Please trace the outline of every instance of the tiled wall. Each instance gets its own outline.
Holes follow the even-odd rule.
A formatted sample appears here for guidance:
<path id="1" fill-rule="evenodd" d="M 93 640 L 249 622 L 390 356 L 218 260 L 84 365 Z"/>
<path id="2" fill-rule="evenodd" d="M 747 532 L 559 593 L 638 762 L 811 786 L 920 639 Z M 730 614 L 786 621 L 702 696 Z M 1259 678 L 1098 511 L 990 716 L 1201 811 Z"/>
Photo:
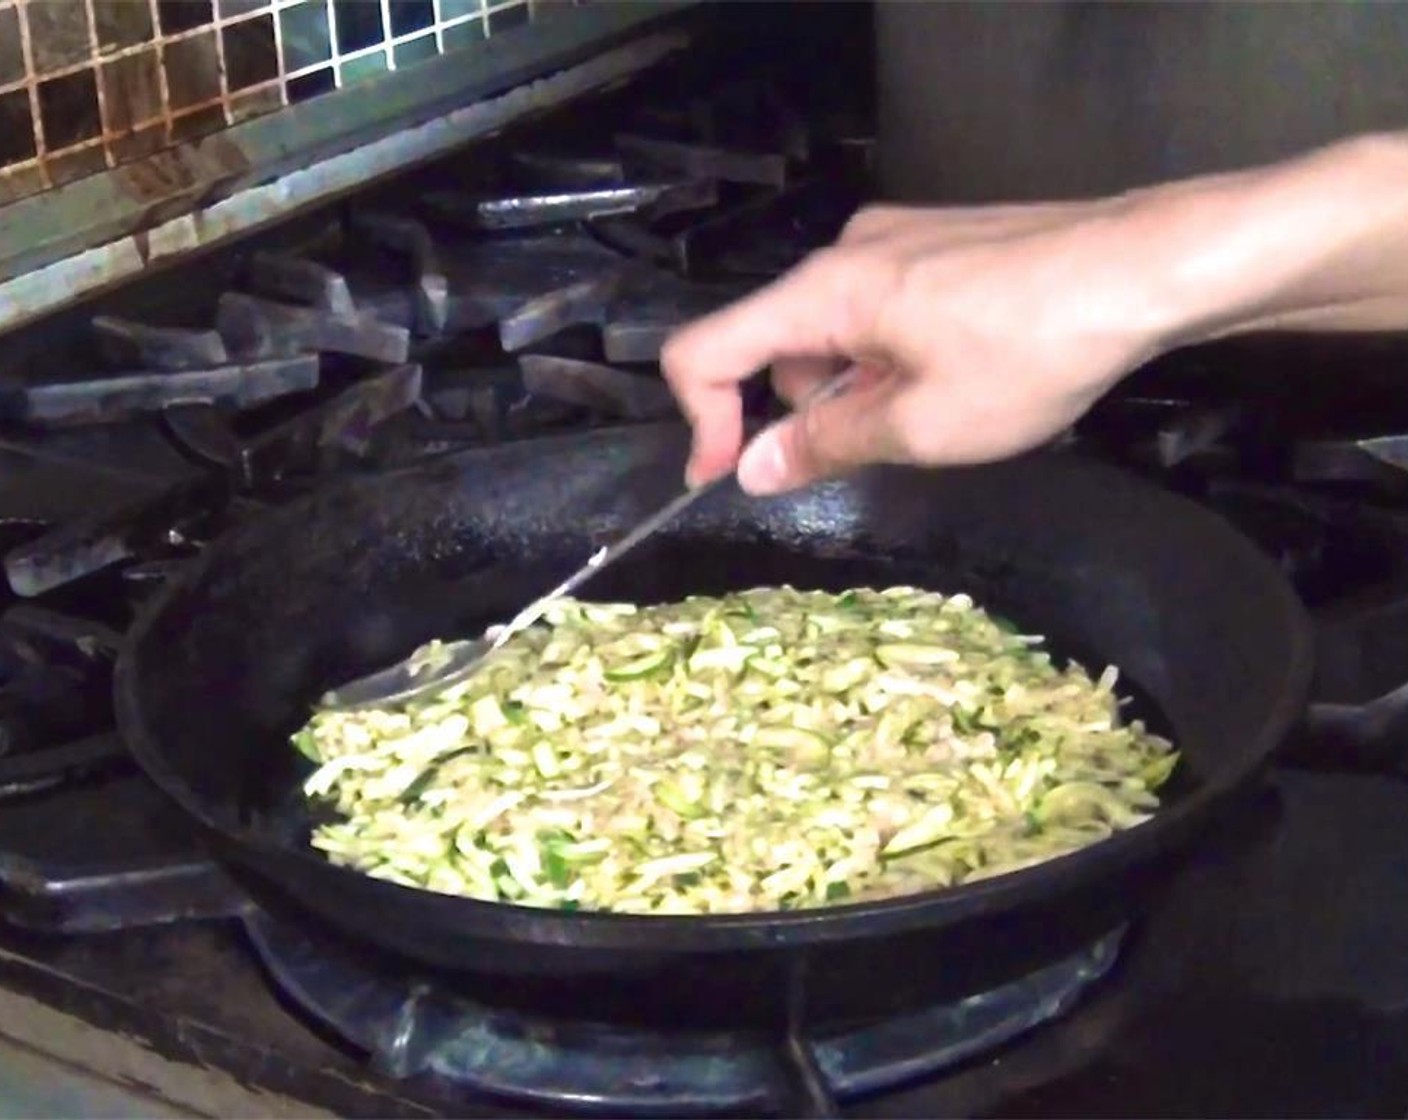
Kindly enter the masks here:
<path id="1" fill-rule="evenodd" d="M 0 203 L 40 191 L 387 72 L 404 69 L 445 52 L 467 47 L 530 20 L 546 0 L 0 0 Z"/>

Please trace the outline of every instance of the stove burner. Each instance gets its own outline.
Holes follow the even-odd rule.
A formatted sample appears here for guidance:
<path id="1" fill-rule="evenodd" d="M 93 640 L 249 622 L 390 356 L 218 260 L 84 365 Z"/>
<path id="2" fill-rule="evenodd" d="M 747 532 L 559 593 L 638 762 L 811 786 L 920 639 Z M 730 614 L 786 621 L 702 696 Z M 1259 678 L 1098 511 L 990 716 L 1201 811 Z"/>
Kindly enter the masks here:
<path id="1" fill-rule="evenodd" d="M 128 762 L 127 749 L 118 736 L 112 733 L 100 733 L 83 739 L 42 750 L 37 750 L 11 757 L 0 755 L 0 802 L 30 797 L 75 781 L 87 779 L 116 770 Z"/>
<path id="2" fill-rule="evenodd" d="M 109 363 L 118 368 L 136 366 L 169 372 L 180 372 L 224 365 L 230 360 L 225 342 L 218 331 L 155 327 L 110 316 L 97 316 L 91 321 L 99 352 Z"/>
<path id="3" fill-rule="evenodd" d="M 678 415 L 678 409 L 672 394 L 662 380 L 631 373 L 596 363 L 548 355 L 524 354 L 519 360 L 524 386 L 529 393 L 596 411 L 609 417 L 636 420 L 656 420 Z"/>
<path id="4" fill-rule="evenodd" d="M 250 408 L 278 398 L 317 388 L 320 379 L 319 360 L 313 353 L 173 372 L 161 371 L 105 375 L 89 379 L 8 386 L 0 394 L 0 416 L 37 427 L 104 424 L 194 401 L 210 402 L 233 408 Z"/>
<path id="5" fill-rule="evenodd" d="M 611 268 L 591 277 L 542 294 L 528 301 L 500 321 L 499 328 L 500 345 L 506 352 L 514 352 L 544 340 L 573 325 L 586 323 L 603 324 L 625 276 L 625 269 Z"/>
<path id="6" fill-rule="evenodd" d="M 277 357 L 284 358 L 317 352 L 345 354 L 392 364 L 404 363 L 410 354 L 410 335 L 406 328 L 384 323 L 369 315 L 356 313 L 344 314 L 324 309 L 285 304 L 228 291 L 220 299 L 216 317 L 220 333 L 243 352 L 265 358 Z"/>
<path id="7" fill-rule="evenodd" d="M 1294 447 L 1291 468 L 1294 476 L 1299 482 L 1369 482 L 1388 488 L 1401 488 L 1408 477 L 1405 473 L 1408 462 L 1408 435 L 1396 433 L 1360 438 L 1301 440 Z"/>
<path id="8" fill-rule="evenodd" d="M 638 275 L 626 279 L 601 334 L 603 354 L 609 363 L 643 363 L 656 361 L 667 337 L 682 323 L 711 312 L 747 292 L 747 288 L 739 284 L 689 282 L 667 272 L 653 276 Z"/>
<path id="9" fill-rule="evenodd" d="M 961 1001 L 846 1031 L 808 1038 L 801 1031 L 782 1041 L 725 1031 L 678 1033 L 552 1018 L 491 1006 L 464 992 L 311 935 L 307 930 L 251 910 L 244 921 L 259 956 L 282 990 L 298 1005 L 370 1057 L 383 1072 L 400 1079 L 428 1073 L 469 1088 L 531 1105 L 617 1115 L 675 1115 L 765 1111 L 834 1116 L 836 1100 L 852 1099 L 927 1077 L 994 1049 L 1066 1012 L 1115 965 L 1126 930 L 1119 928 L 1077 954 L 999 988 Z"/>
<path id="10" fill-rule="evenodd" d="M 91 575 L 131 558 L 162 552 L 179 542 L 206 538 L 229 504 L 229 487 L 223 479 L 200 478 L 193 482 L 182 481 L 160 492 L 155 498 L 137 500 L 115 509 L 102 509 L 64 524 L 5 553 L 3 563 L 10 589 L 19 596 L 35 597 Z"/>
<path id="11" fill-rule="evenodd" d="M 254 485 L 274 483 L 294 471 L 317 472 L 321 469 L 333 469 L 341 459 L 366 455 L 377 425 L 414 407 L 421 398 L 422 369 L 418 364 L 402 365 L 358 381 L 334 397 L 262 433 L 246 446 L 243 461 L 247 483 Z"/>
<path id="12" fill-rule="evenodd" d="M 233 916 L 249 905 L 243 893 L 210 856 L 168 799 L 132 769 L 119 736 L 109 733 L 47 751 L 0 762 L 0 781 L 26 763 L 31 776 L 64 771 L 70 779 L 103 766 L 103 781 L 68 782 L 62 791 L 6 800 L 0 819 L 0 919 L 25 929 L 50 933 L 86 933 Z"/>
<path id="13" fill-rule="evenodd" d="M 450 283 L 440 265 L 440 252 L 430 231 L 417 220 L 400 215 L 358 211 L 352 214 L 350 223 L 354 232 L 379 247 L 403 259 L 409 267 L 413 289 L 413 326 L 417 337 L 434 337 L 445 331 L 449 324 Z"/>
<path id="14" fill-rule="evenodd" d="M 246 274 L 246 284 L 257 293 L 277 299 L 292 299 L 342 317 L 353 317 L 357 311 L 345 277 L 321 264 L 301 257 L 257 251 L 250 259 Z"/>
<path id="15" fill-rule="evenodd" d="M 103 622 L 53 607 L 11 602 L 0 615 L 0 800 L 29 795 L 106 764 L 122 751 L 119 745 L 103 734 L 111 721 L 110 672 L 122 635 Z M 20 544 L 41 537 L 47 527 L 41 522 L 13 519 L 0 521 L 0 544 Z"/>
<path id="16" fill-rule="evenodd" d="M 787 185 L 787 160 L 785 155 L 774 153 L 759 153 L 725 149 L 705 144 L 676 142 L 631 134 L 618 134 L 613 141 L 627 166 L 647 174 L 654 172 L 679 173 L 694 179 L 714 180 L 782 189 Z"/>
<path id="17" fill-rule="evenodd" d="M 1390 513 L 1377 511 L 1361 502 L 1342 500 L 1289 488 L 1226 480 L 1213 483 L 1206 495 L 1206 502 L 1276 559 L 1309 607 L 1316 607 L 1408 575 L 1408 523 Z"/>
<path id="18" fill-rule="evenodd" d="M 470 229 L 491 230 L 529 229 L 628 214 L 643 214 L 654 220 L 682 210 L 710 208 L 718 202 L 717 184 L 709 180 L 689 181 L 679 182 L 640 183 L 583 190 L 563 190 L 482 198 L 458 192 L 445 191 L 433 192 L 425 196 L 425 205 L 439 217 L 455 225 Z"/>

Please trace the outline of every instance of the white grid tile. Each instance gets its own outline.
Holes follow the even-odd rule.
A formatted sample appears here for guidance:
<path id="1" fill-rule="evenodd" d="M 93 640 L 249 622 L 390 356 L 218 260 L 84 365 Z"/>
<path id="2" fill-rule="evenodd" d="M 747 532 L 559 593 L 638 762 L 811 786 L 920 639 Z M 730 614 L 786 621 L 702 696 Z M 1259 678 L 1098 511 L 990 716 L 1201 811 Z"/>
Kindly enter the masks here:
<path id="1" fill-rule="evenodd" d="M 339 4 L 334 0 L 266 0 L 258 8 L 223 15 L 218 0 L 212 0 L 209 17 L 198 26 L 172 33 L 162 33 L 160 0 L 127 0 L 148 7 L 152 31 L 144 41 L 100 51 L 97 11 L 98 0 L 0 0 L 0 8 L 18 4 L 21 48 L 26 76 L 0 86 L 0 95 L 26 90 L 36 155 L 0 168 L 0 201 L 53 185 L 50 169 L 56 158 L 102 146 L 106 168 L 133 157 L 134 136 L 152 136 L 138 154 L 180 141 L 189 118 L 201 113 L 202 132 L 302 100 L 315 75 L 328 75 L 328 92 L 350 86 L 374 73 L 403 69 L 423 59 L 407 63 L 405 46 L 425 42 L 424 58 L 438 56 L 461 45 L 489 37 L 489 13 L 520 6 L 530 20 L 534 5 L 527 0 L 430 0 L 429 21 L 395 36 L 392 31 L 396 0 L 352 0 L 380 7 L 381 38 L 342 53 L 338 40 Z M 92 70 L 101 134 L 57 147 L 46 138 L 39 95 L 40 84 Z M 35 48 L 27 8 L 38 3 L 72 4 L 86 19 L 89 57 L 37 74 Z M 173 43 L 213 34 L 218 75 L 218 96 L 174 108 L 165 52 Z M 226 29 L 263 20 L 272 25 L 273 68 L 268 79 L 231 91 Z M 116 61 L 148 53 L 153 53 L 160 103 L 155 112 L 122 112 L 111 103 L 116 95 L 103 70 Z M 308 7 L 320 9 L 321 23 L 314 21 L 314 30 L 327 32 L 328 57 L 287 65 L 297 46 L 287 41 L 283 12 Z M 218 121 L 207 120 L 215 106 L 220 110 Z M 370 61 L 379 56 L 385 63 L 380 68 Z M 120 131 L 112 122 L 127 123 Z"/>

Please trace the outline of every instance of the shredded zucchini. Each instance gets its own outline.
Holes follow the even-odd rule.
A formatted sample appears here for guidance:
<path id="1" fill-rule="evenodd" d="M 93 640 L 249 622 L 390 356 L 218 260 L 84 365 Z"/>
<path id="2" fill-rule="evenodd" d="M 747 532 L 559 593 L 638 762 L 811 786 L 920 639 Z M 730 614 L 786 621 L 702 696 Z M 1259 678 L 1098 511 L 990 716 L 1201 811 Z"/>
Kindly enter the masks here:
<path id="1" fill-rule="evenodd" d="M 436 696 L 392 710 L 316 713 L 293 743 L 319 766 L 304 785 L 308 798 L 334 806 L 340 819 L 316 828 L 311 842 L 332 860 L 399 883 L 487 900 L 545 907 L 688 915 L 790 909 L 904 894 L 996 875 L 1071 852 L 1147 820 L 1178 757 L 1171 744 L 1135 721 L 1121 722 L 1113 667 L 1094 681 L 1078 664 L 1057 668 L 1037 637 L 1014 634 L 965 597 L 904 587 L 830 594 L 782 587 L 647 607 L 566 600 L 488 660 L 475 676 Z"/>

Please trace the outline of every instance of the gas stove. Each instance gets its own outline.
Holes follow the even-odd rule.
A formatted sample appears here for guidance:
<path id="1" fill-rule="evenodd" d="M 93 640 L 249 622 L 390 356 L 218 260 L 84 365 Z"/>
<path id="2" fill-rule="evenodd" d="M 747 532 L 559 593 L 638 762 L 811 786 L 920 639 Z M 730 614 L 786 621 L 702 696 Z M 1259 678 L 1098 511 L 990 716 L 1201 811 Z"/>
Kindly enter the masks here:
<path id="1" fill-rule="evenodd" d="M 0 605 L 0 1002 L 27 1011 L 4 1016 L 0 1034 L 194 1111 L 366 1115 L 719 1114 L 894 1115 L 1403 1115 L 1408 1108 L 1408 908 L 1395 902 L 1408 870 L 1403 712 L 1408 696 L 1408 409 L 1393 399 L 1408 348 L 1402 339 L 1254 341 L 1171 355 L 1133 377 L 1067 436 L 1077 452 L 1109 459 L 1217 510 L 1276 558 L 1315 614 L 1320 667 L 1308 720 L 1241 814 L 1218 829 L 1143 918 L 1035 974 L 957 1003 L 811 1034 L 800 1016 L 772 1038 L 731 1030 L 725 1007 L 710 1032 L 685 1034 L 559 989 L 531 999 L 435 976 L 261 911 L 219 867 L 183 819 L 135 769 L 113 724 L 109 672 L 134 611 L 168 576 L 226 528 L 345 473 L 377 471 L 493 443 L 675 416 L 655 361 L 669 330 L 774 276 L 832 237 L 867 193 L 872 146 L 864 109 L 752 77 L 682 88 L 677 74 L 645 78 L 183 269 L 146 280 L 16 335 L 0 365 L 0 555 L 9 589 Z M 707 977 L 679 977 L 681 997 L 707 1001 Z M 754 413 L 776 407 L 762 388 L 747 401 Z"/>

